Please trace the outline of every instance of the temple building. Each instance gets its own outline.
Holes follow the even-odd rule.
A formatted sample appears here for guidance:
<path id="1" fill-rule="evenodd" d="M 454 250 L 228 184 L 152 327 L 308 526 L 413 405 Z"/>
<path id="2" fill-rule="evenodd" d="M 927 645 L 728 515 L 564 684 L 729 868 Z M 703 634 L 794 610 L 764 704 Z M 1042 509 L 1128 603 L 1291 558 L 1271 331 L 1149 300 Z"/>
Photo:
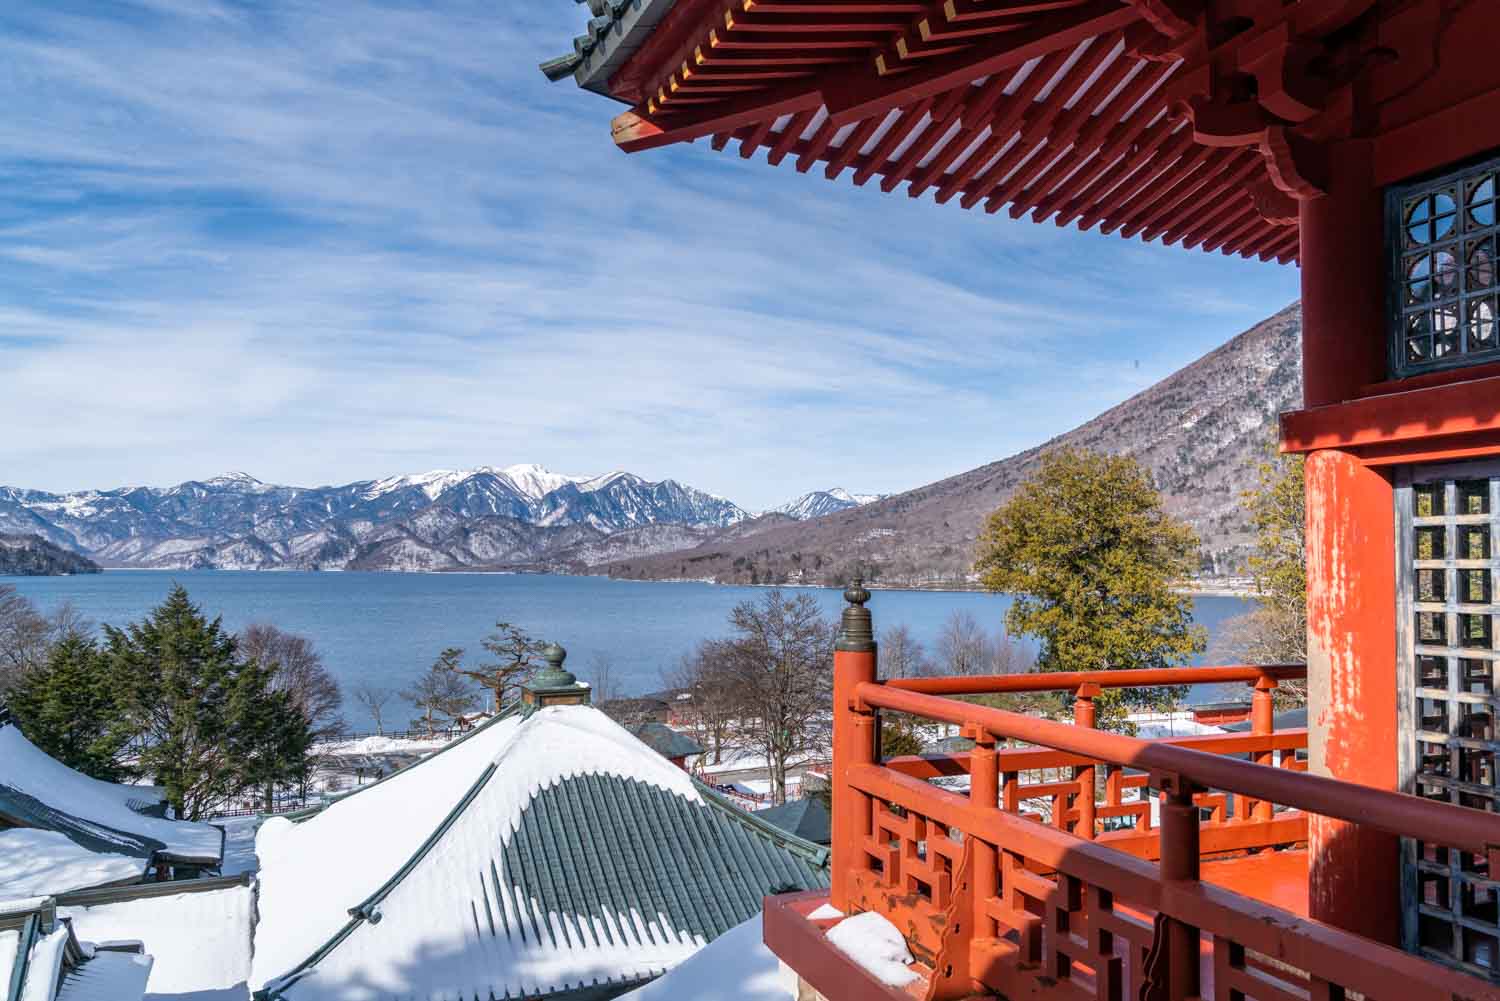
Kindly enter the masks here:
<path id="1" fill-rule="evenodd" d="M 31 744 L 0 707 L 0 899 L 50 895 L 91 888 L 169 878 L 190 878 L 219 870 L 223 856 L 224 831 L 216 826 L 167 818 L 166 794 L 155 787 L 104 782 L 70 769 Z"/>
<path id="2" fill-rule="evenodd" d="M 789 891 L 826 891 L 828 851 L 757 820 L 726 801 L 588 703 L 589 690 L 561 668 L 561 649 L 548 652 L 555 663 L 527 686 L 521 704 L 414 765 L 302 816 L 269 819 L 258 834 L 259 894 L 252 987 L 265 1001 L 312 1001 L 324 999 L 554 998 L 581 1001 L 616 997 L 660 976 L 721 935 L 759 914 L 765 895 Z"/>
<path id="3" fill-rule="evenodd" d="M 1241 681 L 1253 690 L 1249 733 L 1147 741 L 1091 732 L 1097 691 L 1162 679 L 1057 675 L 1011 683 L 1073 693 L 1079 727 L 988 710 L 950 697 L 999 689 L 1003 679 L 876 679 L 866 592 L 854 587 L 836 660 L 832 892 L 768 900 L 765 941 L 825 997 L 1030 998 L 1500 998 L 1500 786 L 1495 761 L 1496 541 L 1500 526 L 1500 275 L 1494 263 L 1500 229 L 1500 5 L 1488 0 L 589 0 L 587 32 L 543 71 L 626 105 L 610 124 L 614 142 L 627 154 L 700 139 L 713 149 L 968 209 L 1302 268 L 1304 407 L 1282 417 L 1282 450 L 1306 456 L 1308 664 L 1270 669 L 1194 669 L 1201 681 Z M 906 939 L 920 987 L 883 983 L 829 936 L 844 913 L 883 914 Z M 975 748 L 937 758 L 879 760 L 872 742 L 882 710 L 960 725 Z M 1305 672 L 1310 703 L 1306 730 L 1276 728 L 1271 697 L 1280 683 Z M 968 795 L 942 790 L 928 779 L 967 774 Z M 1160 804 L 1158 829 L 1131 789 L 1145 787 Z M 1043 801 L 1047 825 L 1021 816 Z"/>

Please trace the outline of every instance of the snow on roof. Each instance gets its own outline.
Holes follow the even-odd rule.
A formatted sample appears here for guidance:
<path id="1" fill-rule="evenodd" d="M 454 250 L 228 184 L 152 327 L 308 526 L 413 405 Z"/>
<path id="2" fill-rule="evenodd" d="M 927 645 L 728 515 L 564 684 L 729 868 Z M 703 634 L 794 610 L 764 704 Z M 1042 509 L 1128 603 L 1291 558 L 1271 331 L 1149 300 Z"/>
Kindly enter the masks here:
<path id="1" fill-rule="evenodd" d="M 153 969 L 152 956 L 137 953 L 98 949 L 89 960 L 82 963 L 65 975 L 55 1001 L 133 1001 L 142 997 Z"/>
<path id="2" fill-rule="evenodd" d="M 56 895 L 72 891 L 139 880 L 145 875 L 147 862 L 138 856 L 94 852 L 75 843 L 64 835 L 54 831 L 19 828 L 0 831 L 0 898 Z"/>
<path id="3" fill-rule="evenodd" d="M 160 805 L 159 791 L 151 787 L 122 785 L 95 780 L 60 763 L 31 744 L 14 724 L 0 724 L 0 815 L 10 815 L 19 826 L 58 830 L 85 847 L 147 857 L 158 852 L 170 859 L 216 865 L 222 854 L 222 832 L 211 825 L 166 819 L 144 813 Z"/>
<path id="4" fill-rule="evenodd" d="M 718 935 L 756 913 L 766 891 L 827 885 L 821 850 L 778 834 L 726 805 L 592 706 L 547 707 L 527 717 L 508 717 L 377 785 L 335 803 L 303 824 L 268 822 L 261 835 L 260 914 L 253 984 L 290 1001 L 316 1001 L 353 996 L 434 1001 L 462 996 L 537 996 L 572 988 L 646 980 L 680 963 Z"/>
<path id="5" fill-rule="evenodd" d="M 294 824 L 286 818 L 269 818 L 255 837 L 259 864 L 261 921 L 256 934 L 253 985 L 258 988 L 272 978 L 289 972 L 349 923 L 348 909 L 371 895 L 411 857 L 470 788 L 517 729 L 519 717 L 499 717 L 420 762 L 343 797 L 310 818 Z"/>
<path id="6" fill-rule="evenodd" d="M 781 966 L 779 958 L 767 948 L 762 939 L 761 917 L 757 915 L 727 932 L 660 978 L 623 996 L 620 1001 L 777 1001 L 790 1001 L 797 997 L 797 974 Z"/>
<path id="7" fill-rule="evenodd" d="M 63 965 L 70 934 L 66 926 L 61 926 L 37 939 L 31 949 L 18 1001 L 54 1001 L 63 973 Z"/>
<path id="8" fill-rule="evenodd" d="M 69 919 L 78 937 L 97 942 L 139 940 L 154 961 L 147 987 L 152 996 L 172 997 L 182 995 L 205 999 L 222 990 L 226 997 L 248 998 L 255 896 L 248 882 L 242 882 L 209 890 L 185 889 L 200 881 L 164 885 L 185 887 L 181 893 L 159 893 L 160 883 L 138 897 L 87 906 L 58 906 L 59 916 Z"/>
<path id="9" fill-rule="evenodd" d="M 22 927 L 0 931 L 0 989 L 10 1001 L 141 1001 L 151 966 L 151 957 L 141 954 L 138 945 L 103 948 L 78 939 L 69 924 L 56 920 L 52 898 L 46 898 L 27 912 Z"/>

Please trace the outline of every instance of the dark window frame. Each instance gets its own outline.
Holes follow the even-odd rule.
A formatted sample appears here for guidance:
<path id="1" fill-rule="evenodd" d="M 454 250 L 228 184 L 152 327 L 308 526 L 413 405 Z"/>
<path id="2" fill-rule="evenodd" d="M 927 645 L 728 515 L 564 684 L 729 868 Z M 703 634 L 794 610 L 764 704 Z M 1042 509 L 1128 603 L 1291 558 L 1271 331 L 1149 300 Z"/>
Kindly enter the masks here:
<path id="1" fill-rule="evenodd" d="M 1468 162 L 1457 168 L 1386 188 L 1387 327 L 1388 373 L 1393 380 L 1500 361 L 1500 155 L 1489 155 Z M 1417 194 L 1429 198 L 1446 192 L 1454 195 L 1453 230 L 1425 242 L 1428 255 L 1452 250 L 1456 266 L 1456 292 L 1444 297 L 1436 292 L 1437 276 L 1430 266 L 1426 278 L 1429 288 L 1424 300 L 1408 302 L 1407 256 L 1420 248 L 1409 244 L 1405 204 Z M 1426 360 L 1412 360 L 1408 353 L 1408 321 L 1424 313 L 1432 319 L 1443 306 L 1457 310 L 1456 350 L 1439 358 L 1435 350 L 1440 332 L 1435 323 L 1428 327 L 1429 350 Z M 1487 300 L 1490 307 L 1491 344 L 1477 351 L 1470 351 L 1470 307 Z M 1467 228 L 1470 182 L 1480 181 L 1492 174 L 1490 198 L 1478 202 L 1490 214 L 1491 222 Z M 1487 265 L 1490 281 L 1488 285 L 1472 286 L 1465 245 L 1488 240 L 1491 251 Z M 1441 213 L 1429 212 L 1429 222 Z"/>

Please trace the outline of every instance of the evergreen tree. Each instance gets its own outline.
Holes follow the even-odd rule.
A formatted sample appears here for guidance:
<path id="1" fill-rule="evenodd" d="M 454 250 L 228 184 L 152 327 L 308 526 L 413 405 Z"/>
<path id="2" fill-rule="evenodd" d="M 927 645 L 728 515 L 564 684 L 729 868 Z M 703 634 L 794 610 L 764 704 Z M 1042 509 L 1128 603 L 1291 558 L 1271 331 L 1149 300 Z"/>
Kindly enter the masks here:
<path id="1" fill-rule="evenodd" d="M 44 661 L 23 675 L 8 696 L 8 703 L 27 739 L 55 759 L 72 768 L 104 781 L 117 781 L 126 773 L 117 756 L 123 745 L 118 710 L 102 656 L 94 640 L 80 631 L 67 631 L 51 647 Z"/>
<path id="2" fill-rule="evenodd" d="M 1174 590 L 1198 565 L 1198 539 L 1190 528 L 1169 516 L 1148 473 L 1133 458 L 1062 448 L 1047 455 L 1036 473 L 1021 485 L 1009 501 L 991 515 L 979 539 L 978 569 L 987 588 L 1015 595 L 1005 621 L 1011 633 L 1035 636 L 1042 642 L 1037 667 L 1043 671 L 1075 671 L 1170 667 L 1203 651 L 1206 633 L 1192 623 L 1192 599 Z M 1123 727 L 1128 705 L 1170 708 L 1185 690 L 1178 687 L 1106 693 L 1097 702 L 1101 726 Z"/>
<path id="3" fill-rule="evenodd" d="M 304 766 L 307 741 L 294 735 L 308 730 L 307 720 L 285 696 L 270 689 L 270 670 L 240 658 L 235 637 L 224 630 L 219 619 L 208 621 L 181 586 L 175 586 L 167 599 L 141 622 L 122 630 L 107 626 L 104 653 L 120 710 L 114 737 L 127 742 L 138 772 L 163 789 L 178 818 L 199 819 L 249 789 L 295 779 Z"/>

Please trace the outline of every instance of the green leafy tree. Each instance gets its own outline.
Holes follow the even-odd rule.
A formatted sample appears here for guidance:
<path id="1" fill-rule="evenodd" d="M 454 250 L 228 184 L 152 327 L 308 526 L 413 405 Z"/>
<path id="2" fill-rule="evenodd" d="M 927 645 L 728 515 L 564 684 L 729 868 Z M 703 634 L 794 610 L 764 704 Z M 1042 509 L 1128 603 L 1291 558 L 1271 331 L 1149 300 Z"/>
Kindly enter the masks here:
<path id="1" fill-rule="evenodd" d="M 199 819 L 249 791 L 297 781 L 306 766 L 305 753 L 311 739 L 309 722 L 288 697 L 271 689 L 272 670 L 240 656 L 235 636 L 225 631 L 219 618 L 209 621 L 191 601 L 185 589 L 178 585 L 144 620 L 123 629 L 107 627 L 103 653 L 121 712 L 113 736 L 124 741 L 139 773 L 164 789 L 177 817 Z"/>
<path id="2" fill-rule="evenodd" d="M 1044 672 L 1173 667 L 1205 649 L 1205 631 L 1193 624 L 1191 599 L 1173 589 L 1197 568 L 1199 542 L 1192 529 L 1169 516 L 1148 473 L 1134 459 L 1061 448 L 1045 456 L 1040 467 L 987 522 L 980 536 L 976 567 L 986 588 L 1015 595 L 1005 620 L 1011 634 L 1034 636 L 1041 642 L 1037 668 Z M 1097 701 L 1100 725 L 1120 729 L 1129 706 L 1168 708 L 1180 697 L 1184 689 L 1173 687 L 1106 693 Z"/>
<path id="3" fill-rule="evenodd" d="M 44 661 L 24 674 L 8 695 L 8 703 L 26 737 L 45 753 L 74 769 L 105 781 L 118 781 L 126 774 L 118 756 L 125 742 L 120 732 L 119 713 L 103 658 L 94 640 L 81 631 L 68 631 L 53 643 Z"/>

